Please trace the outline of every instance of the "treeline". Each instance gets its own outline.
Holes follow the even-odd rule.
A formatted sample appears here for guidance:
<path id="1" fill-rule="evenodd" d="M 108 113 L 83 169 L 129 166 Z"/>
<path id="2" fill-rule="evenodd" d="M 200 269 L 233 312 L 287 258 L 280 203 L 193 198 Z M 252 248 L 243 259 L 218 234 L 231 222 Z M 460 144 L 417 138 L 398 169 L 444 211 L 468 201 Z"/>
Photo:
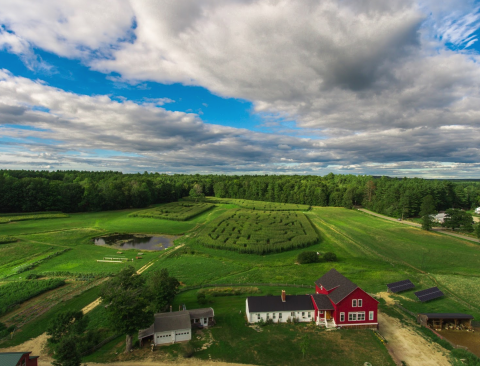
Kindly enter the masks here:
<path id="1" fill-rule="evenodd" d="M 0 212 L 64 211 L 69 212 L 110 210 L 134 207 L 139 208 L 158 203 L 172 202 L 189 195 L 195 184 L 201 185 L 204 195 L 218 197 L 321 206 L 353 207 L 361 205 L 377 212 L 393 216 L 418 216 L 423 198 L 428 195 L 433 196 L 437 212 L 451 207 L 469 209 L 480 205 L 480 182 L 468 181 L 427 180 L 416 178 L 397 178 L 348 175 L 304 176 L 249 175 L 237 176 L 215 175 L 171 175 L 155 173 L 125 174 L 110 171 L 104 172 L 62 171 L 51 172 L 43 171 L 28 171 L 0 170 Z"/>

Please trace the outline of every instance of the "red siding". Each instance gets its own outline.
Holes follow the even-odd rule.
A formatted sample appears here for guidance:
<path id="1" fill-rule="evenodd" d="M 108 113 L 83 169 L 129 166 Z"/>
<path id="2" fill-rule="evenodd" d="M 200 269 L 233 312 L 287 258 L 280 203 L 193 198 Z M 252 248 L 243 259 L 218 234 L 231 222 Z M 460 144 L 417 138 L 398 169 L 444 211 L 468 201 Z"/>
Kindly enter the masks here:
<path id="1" fill-rule="evenodd" d="M 24 361 L 26 362 L 26 366 L 37 366 L 37 359 L 39 358 L 30 359 L 30 353 L 32 352 L 28 352 L 23 355 L 17 364 L 18 365 L 22 365 Z"/>
<path id="2" fill-rule="evenodd" d="M 327 294 L 327 295 L 332 292 L 335 288 L 330 290 L 331 291 L 328 291 L 324 288 L 320 289 L 316 283 L 315 287 L 317 295 L 318 294 Z"/>
<path id="3" fill-rule="evenodd" d="M 357 288 L 350 294 L 336 305 L 334 303 L 335 310 L 333 314 L 335 321 L 338 326 L 347 325 L 358 325 L 372 323 L 377 323 L 377 315 L 378 301 L 373 298 L 360 288 Z M 365 321 L 349 321 L 349 316 L 347 315 L 351 312 L 365 312 Z M 358 304 L 358 299 L 362 299 L 362 307 L 352 307 L 352 299 L 357 299 Z M 345 313 L 345 321 L 340 323 L 340 315 L 341 311 Z M 373 320 L 369 320 L 369 314 L 370 310 L 374 312 L 374 316 Z"/>

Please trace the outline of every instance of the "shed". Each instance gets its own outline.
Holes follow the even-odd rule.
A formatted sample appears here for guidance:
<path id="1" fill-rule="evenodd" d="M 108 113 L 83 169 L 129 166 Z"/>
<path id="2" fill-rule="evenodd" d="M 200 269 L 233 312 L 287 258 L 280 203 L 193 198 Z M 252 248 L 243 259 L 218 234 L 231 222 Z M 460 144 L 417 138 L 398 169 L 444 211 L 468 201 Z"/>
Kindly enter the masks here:
<path id="1" fill-rule="evenodd" d="M 448 329 L 467 330 L 472 329 L 471 321 L 475 318 L 472 315 L 459 313 L 421 313 L 417 315 L 417 320 L 421 325 L 432 328 L 436 330 Z"/>

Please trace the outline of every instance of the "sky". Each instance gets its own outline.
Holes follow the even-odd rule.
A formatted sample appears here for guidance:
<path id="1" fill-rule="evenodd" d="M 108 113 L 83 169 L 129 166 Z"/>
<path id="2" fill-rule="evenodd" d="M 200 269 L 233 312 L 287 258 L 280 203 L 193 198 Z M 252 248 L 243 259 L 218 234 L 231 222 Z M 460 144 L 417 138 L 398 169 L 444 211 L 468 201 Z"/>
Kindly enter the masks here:
<path id="1" fill-rule="evenodd" d="M 480 1 L 340 0 L 114 0 L 100 1 L 82 0 L 0 0 L 0 169 L 103 170 L 142 172 L 220 174 L 362 174 L 432 178 L 480 178 Z"/>

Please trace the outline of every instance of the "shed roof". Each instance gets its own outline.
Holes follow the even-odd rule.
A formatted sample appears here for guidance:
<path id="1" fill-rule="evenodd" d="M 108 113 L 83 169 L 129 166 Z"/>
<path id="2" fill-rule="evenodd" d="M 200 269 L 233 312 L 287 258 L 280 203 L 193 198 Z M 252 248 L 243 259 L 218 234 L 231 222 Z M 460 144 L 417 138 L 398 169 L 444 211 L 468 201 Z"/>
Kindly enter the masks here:
<path id="1" fill-rule="evenodd" d="M 317 306 L 318 310 L 334 310 L 334 308 L 332 303 L 327 295 L 323 294 L 316 294 L 312 295 L 313 300 Z"/>
<path id="2" fill-rule="evenodd" d="M 4 353 L 0 353 L 0 365 L 3 366 L 16 366 L 17 364 L 25 353 L 27 353 L 28 354 L 32 352 L 8 352 Z"/>
<path id="3" fill-rule="evenodd" d="M 188 310 L 191 319 L 199 318 L 214 317 L 214 312 L 213 308 L 209 307 L 211 308 L 204 308 Z"/>
<path id="4" fill-rule="evenodd" d="M 190 316 L 188 311 L 180 311 L 176 312 L 159 313 L 155 314 L 154 329 L 154 333 L 161 332 L 170 331 L 182 329 L 190 329 L 191 325 Z"/>
<path id="5" fill-rule="evenodd" d="M 312 300 L 310 295 L 286 295 L 286 301 L 282 302 L 281 296 L 255 296 L 247 298 L 249 311 L 252 312 L 271 312 L 280 311 L 278 312 L 287 311 L 305 311 L 314 310 Z"/>
<path id="6" fill-rule="evenodd" d="M 474 319 L 473 315 L 468 314 L 456 313 L 422 313 L 419 315 L 424 315 L 428 317 L 428 319 Z"/>

